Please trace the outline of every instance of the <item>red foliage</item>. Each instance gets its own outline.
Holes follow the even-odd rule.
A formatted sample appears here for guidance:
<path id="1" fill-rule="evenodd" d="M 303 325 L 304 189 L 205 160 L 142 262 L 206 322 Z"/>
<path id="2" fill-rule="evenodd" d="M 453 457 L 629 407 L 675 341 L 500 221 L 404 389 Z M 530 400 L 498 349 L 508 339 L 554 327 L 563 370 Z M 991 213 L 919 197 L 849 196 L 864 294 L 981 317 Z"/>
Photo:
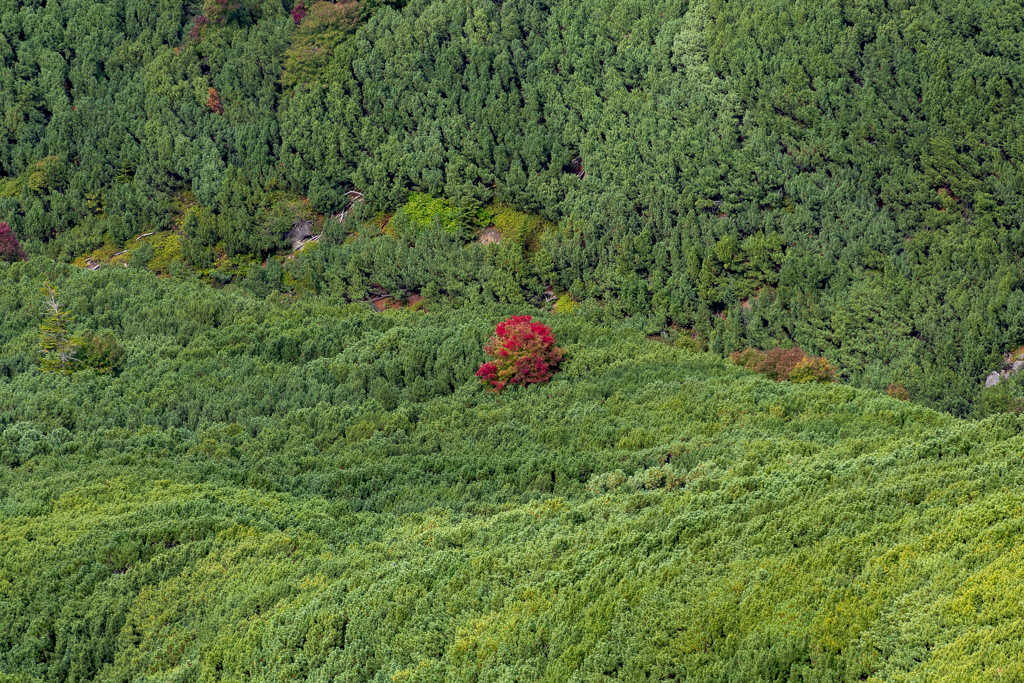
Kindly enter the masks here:
<path id="1" fill-rule="evenodd" d="M 207 104 L 212 111 L 217 114 L 223 114 L 224 108 L 221 102 L 218 94 L 215 88 L 211 87 L 209 89 L 209 94 Z"/>
<path id="2" fill-rule="evenodd" d="M 494 336 L 485 347 L 485 353 L 495 359 L 481 365 L 476 374 L 483 383 L 491 385 L 498 394 L 508 385 L 539 383 L 548 381 L 563 358 L 563 350 L 555 346 L 550 327 L 541 323 L 533 322 L 531 316 L 516 316 L 497 324 Z"/>
<path id="3" fill-rule="evenodd" d="M 189 32 L 191 38 L 196 41 L 200 41 L 203 26 L 209 23 L 209 20 L 203 15 L 199 15 L 194 17 L 192 26 Z"/>
<path id="4" fill-rule="evenodd" d="M 787 349 L 781 348 L 775 348 L 767 352 L 766 356 L 753 370 L 775 380 L 784 381 L 789 379 L 790 372 L 803 360 L 806 355 L 798 346 Z"/>
<path id="5" fill-rule="evenodd" d="M 0 260 L 6 261 L 10 263 L 26 259 L 27 257 L 16 236 L 8 223 L 0 221 Z"/>
<path id="6" fill-rule="evenodd" d="M 298 26 L 306 14 L 306 8 L 303 0 L 296 0 L 295 4 L 291 13 L 295 25 Z"/>

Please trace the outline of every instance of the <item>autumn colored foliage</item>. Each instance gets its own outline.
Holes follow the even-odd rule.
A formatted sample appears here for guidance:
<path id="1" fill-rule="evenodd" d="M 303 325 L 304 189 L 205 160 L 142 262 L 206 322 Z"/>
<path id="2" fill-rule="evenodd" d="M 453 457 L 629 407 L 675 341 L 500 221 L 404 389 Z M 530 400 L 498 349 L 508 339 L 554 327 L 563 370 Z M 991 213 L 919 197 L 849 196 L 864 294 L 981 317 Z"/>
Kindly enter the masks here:
<path id="1" fill-rule="evenodd" d="M 295 25 L 299 26 L 306 14 L 306 8 L 303 0 L 297 0 L 292 10 L 291 15 Z"/>
<path id="2" fill-rule="evenodd" d="M 498 324 L 494 335 L 485 347 L 485 353 L 494 360 L 482 364 L 476 374 L 484 384 L 490 384 L 498 394 L 509 384 L 521 384 L 542 383 L 548 381 L 563 358 L 563 350 L 554 345 L 554 340 L 550 327 L 538 322 L 533 322 L 531 316 L 514 316 Z"/>
<path id="3" fill-rule="evenodd" d="M 733 353 L 729 356 L 734 363 L 778 381 L 791 381 L 796 383 L 815 382 L 830 382 L 835 380 L 835 370 L 826 358 L 808 355 L 798 347 L 790 348 L 775 348 L 767 352 L 751 348 Z"/>
<path id="4" fill-rule="evenodd" d="M 209 19 L 203 15 L 198 15 L 193 19 L 193 23 L 189 31 L 189 35 L 193 40 L 197 41 L 201 40 L 203 27 L 209 23 Z"/>
<path id="5" fill-rule="evenodd" d="M 891 383 L 885 392 L 887 396 L 903 401 L 909 400 L 909 392 L 899 383 Z"/>
<path id="6" fill-rule="evenodd" d="M 8 223 L 0 221 L 0 260 L 11 263 L 25 259 L 27 257 L 11 227 Z"/>
<path id="7" fill-rule="evenodd" d="M 218 93 L 214 87 L 210 87 L 208 96 L 207 105 L 215 114 L 223 114 L 224 108 L 222 104 Z"/>

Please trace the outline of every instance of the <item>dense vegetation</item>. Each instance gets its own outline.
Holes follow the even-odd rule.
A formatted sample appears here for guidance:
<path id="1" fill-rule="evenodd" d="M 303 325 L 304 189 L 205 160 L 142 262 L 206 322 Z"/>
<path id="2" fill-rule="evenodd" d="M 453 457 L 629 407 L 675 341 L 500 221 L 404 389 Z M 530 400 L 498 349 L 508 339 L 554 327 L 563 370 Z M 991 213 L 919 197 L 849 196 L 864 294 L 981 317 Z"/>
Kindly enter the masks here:
<path id="1" fill-rule="evenodd" d="M 204 6 L 177 0 L 141 5 L 130 0 L 70 0 L 62 3 L 8 0 L 0 8 L 0 219 L 11 224 L 29 251 L 67 260 L 108 243 L 115 250 L 140 233 L 176 228 L 176 256 L 218 283 L 240 277 L 221 258 L 245 255 L 257 263 L 283 246 L 290 226 L 348 210 L 345 226 L 330 221 L 320 250 L 304 259 L 306 285 L 357 301 L 375 284 L 403 295 L 423 292 L 465 302 L 482 295 L 511 303 L 539 302 L 549 286 L 607 319 L 635 318 L 649 333 L 686 328 L 703 346 L 719 353 L 791 343 L 831 361 L 845 382 L 882 389 L 898 382 L 915 401 L 963 415 L 978 409 L 980 381 L 1005 351 L 1023 341 L 1021 281 L 1024 137 L 1024 7 L 1006 0 L 811 3 L 704 0 L 469 0 L 301 2 L 207 0 Z M 480 221 L 480 207 L 494 199 L 557 223 L 494 271 L 462 247 Z M 448 240 L 413 240 L 411 212 L 385 232 L 405 245 L 343 245 L 346 233 L 365 232 L 376 212 L 391 212 L 412 194 L 444 202 Z M 395 276 L 390 250 L 407 251 L 413 266 Z"/>
<path id="2" fill-rule="evenodd" d="M 51 681 L 752 681 L 1024 681 L 1024 444 L 1024 372 L 984 390 L 981 380 L 1024 344 L 1024 6 L 1013 0 L 872 0 L 805 3 L 742 0 L 233 0 L 0 0 L 0 683 Z"/>
<path id="3" fill-rule="evenodd" d="M 243 288 L 220 290 L 119 267 L 92 272 L 35 259 L 0 268 L 0 367 L 0 679 L 7 681 L 107 681 L 308 680 L 339 681 L 690 680 L 694 681 L 1019 680 L 1024 674 L 1021 530 L 1024 523 L 1021 418 L 1007 414 L 972 424 L 876 393 L 833 384 L 776 382 L 717 358 L 649 339 L 628 325 L 593 325 L 580 314 L 540 315 L 566 354 L 551 382 L 487 392 L 474 374 L 495 324 L 514 311 L 505 307 L 382 311 L 325 298 L 256 297 Z M 59 291 L 77 334 L 110 335 L 124 355 L 114 372 L 43 373 L 36 363 L 46 281 Z"/>

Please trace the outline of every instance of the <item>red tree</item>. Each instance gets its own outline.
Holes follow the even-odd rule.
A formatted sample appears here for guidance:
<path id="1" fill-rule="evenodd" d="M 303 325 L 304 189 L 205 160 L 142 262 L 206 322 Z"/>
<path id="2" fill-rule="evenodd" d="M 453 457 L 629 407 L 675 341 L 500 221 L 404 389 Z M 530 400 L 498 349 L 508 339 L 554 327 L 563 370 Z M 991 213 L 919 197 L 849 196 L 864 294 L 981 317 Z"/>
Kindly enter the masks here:
<path id="1" fill-rule="evenodd" d="M 787 381 L 791 372 L 807 355 L 798 346 L 787 349 L 781 348 L 775 348 L 768 351 L 765 358 L 755 367 L 755 371 L 765 375 L 774 380 Z"/>
<path id="2" fill-rule="evenodd" d="M 0 221 L 0 260 L 6 261 L 10 263 L 26 259 L 27 257 L 16 236 L 8 223 Z"/>
<path id="3" fill-rule="evenodd" d="M 542 383 L 548 381 L 563 358 L 563 350 L 555 346 L 550 327 L 541 323 L 533 322 L 531 316 L 516 316 L 497 324 L 495 334 L 485 347 L 485 353 L 494 359 L 481 365 L 476 374 L 483 383 L 491 385 L 498 394 L 509 384 L 521 384 Z"/>
<path id="4" fill-rule="evenodd" d="M 210 22 L 205 15 L 199 15 L 193 18 L 193 24 L 189 32 L 192 39 L 196 41 L 200 40 L 202 33 L 202 28 Z"/>
<path id="5" fill-rule="evenodd" d="M 298 26 L 306 14 L 306 8 L 303 0 L 296 0 L 295 4 L 291 13 L 295 25 Z"/>

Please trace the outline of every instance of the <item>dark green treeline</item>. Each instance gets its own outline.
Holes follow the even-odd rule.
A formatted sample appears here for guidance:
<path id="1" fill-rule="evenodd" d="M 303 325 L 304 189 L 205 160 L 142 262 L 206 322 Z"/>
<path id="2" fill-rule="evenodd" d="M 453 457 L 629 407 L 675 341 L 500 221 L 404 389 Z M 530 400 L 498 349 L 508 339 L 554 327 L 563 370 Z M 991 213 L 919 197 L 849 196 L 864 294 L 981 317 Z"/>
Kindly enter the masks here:
<path id="1" fill-rule="evenodd" d="M 262 256 L 278 249 L 303 197 L 324 214 L 346 208 L 350 189 L 365 193 L 369 207 L 391 210 L 417 189 L 472 209 L 495 198 L 558 222 L 541 246 L 507 258 L 513 286 L 470 268 L 450 290 L 435 275 L 453 261 L 473 261 L 460 244 L 412 246 L 420 263 L 398 286 L 461 300 L 463 287 L 510 301 L 536 301 L 548 285 L 600 306 L 602 317 L 636 319 L 653 333 L 674 325 L 691 329 L 716 352 L 791 341 L 833 360 L 849 381 L 877 387 L 900 381 L 918 401 L 959 413 L 971 411 L 980 378 L 998 362 L 998 353 L 1021 343 L 1022 163 L 1024 152 L 1022 30 L 1024 9 L 1007 2 L 780 2 L 444 1 L 385 4 L 314 4 L 297 27 L 285 2 L 210 3 L 203 7 L 170 1 L 154 7 L 117 2 L 6 3 L 0 41 L 4 141 L 0 147 L 0 216 L 37 248 L 65 257 L 145 231 L 177 225 L 189 235 L 185 257 L 205 265 L 213 248 Z M 308 263 L 314 289 L 342 279 L 355 297 L 390 276 L 366 253 L 386 247 L 327 247 Z M 181 211 L 194 200 L 202 210 Z"/>

